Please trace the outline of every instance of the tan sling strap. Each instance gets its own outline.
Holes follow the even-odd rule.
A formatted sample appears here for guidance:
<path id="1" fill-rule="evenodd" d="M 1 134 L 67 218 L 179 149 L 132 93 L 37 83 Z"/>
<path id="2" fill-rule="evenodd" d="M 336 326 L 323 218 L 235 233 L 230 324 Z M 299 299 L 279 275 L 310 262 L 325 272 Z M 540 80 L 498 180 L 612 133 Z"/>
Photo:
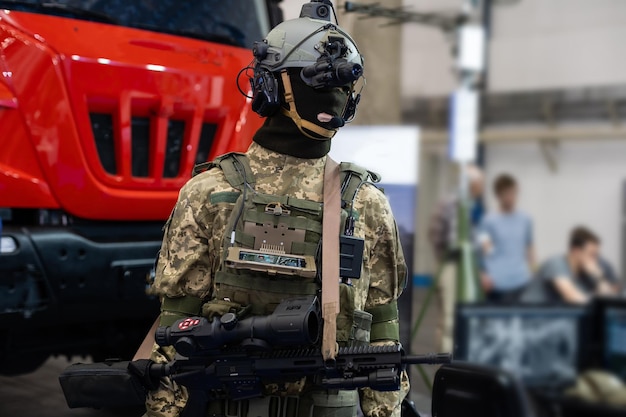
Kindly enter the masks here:
<path id="1" fill-rule="evenodd" d="M 158 316 L 157 318 L 146 335 L 143 341 L 132 359 L 133 361 L 141 359 L 150 359 L 153 346 L 155 342 L 155 335 L 157 328 L 159 325 L 160 318 Z"/>
<path id="2" fill-rule="evenodd" d="M 322 317 L 324 321 L 324 326 L 322 344 L 322 354 L 325 360 L 334 359 L 338 349 L 336 338 L 336 321 L 339 310 L 339 244 L 341 209 L 341 174 L 339 164 L 327 156 L 324 175 L 323 197 L 324 201 L 323 210 L 322 233 Z M 154 336 L 161 319 L 157 318 L 134 356 L 133 360 L 150 358 L 152 349 L 155 342 Z M 180 309 L 172 309 L 178 312 Z"/>
<path id="3" fill-rule="evenodd" d="M 339 165 L 328 156 L 325 165 L 323 193 L 322 246 L 322 315 L 324 323 L 322 345 L 322 355 L 325 360 L 330 360 L 335 358 L 338 348 L 336 340 L 336 321 L 339 310 L 339 243 L 341 208 L 341 190 Z"/>

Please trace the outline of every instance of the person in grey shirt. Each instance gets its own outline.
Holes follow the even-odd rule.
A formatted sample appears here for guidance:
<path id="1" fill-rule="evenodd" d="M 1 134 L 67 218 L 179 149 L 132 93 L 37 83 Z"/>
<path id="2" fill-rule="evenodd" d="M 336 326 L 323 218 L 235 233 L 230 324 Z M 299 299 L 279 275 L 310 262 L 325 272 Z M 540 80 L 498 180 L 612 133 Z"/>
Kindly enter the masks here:
<path id="1" fill-rule="evenodd" d="M 443 352 L 453 351 L 453 338 L 455 307 L 457 296 L 457 265 L 459 261 L 458 252 L 458 237 L 459 195 L 454 195 L 441 201 L 435 211 L 429 223 L 428 235 L 437 263 L 436 268 L 439 272 L 436 278 L 438 305 L 440 309 L 439 321 L 437 328 L 437 350 Z M 473 232 L 478 226 L 482 217 L 482 199 L 484 187 L 484 177 L 482 172 L 476 165 L 470 165 L 467 172 L 469 183 L 470 205 L 470 218 L 471 228 Z"/>
<path id="2" fill-rule="evenodd" d="M 562 301 L 570 303 L 585 303 L 595 295 L 613 295 L 618 294 L 620 288 L 619 281 L 609 263 L 600 257 L 600 239 L 590 230 L 584 227 L 577 227 L 571 232 L 568 252 L 563 255 L 554 256 L 545 261 L 538 270 L 537 277 L 546 285 L 548 294 L 548 301 Z"/>
<path id="3" fill-rule="evenodd" d="M 502 303 L 514 302 L 529 282 L 531 277 L 531 271 L 534 261 L 532 220 L 529 216 L 517 209 L 518 187 L 516 180 L 508 174 L 501 174 L 494 182 L 494 189 L 498 202 L 498 212 L 488 214 L 482 221 L 477 237 L 481 251 L 481 282 L 487 301 Z"/>

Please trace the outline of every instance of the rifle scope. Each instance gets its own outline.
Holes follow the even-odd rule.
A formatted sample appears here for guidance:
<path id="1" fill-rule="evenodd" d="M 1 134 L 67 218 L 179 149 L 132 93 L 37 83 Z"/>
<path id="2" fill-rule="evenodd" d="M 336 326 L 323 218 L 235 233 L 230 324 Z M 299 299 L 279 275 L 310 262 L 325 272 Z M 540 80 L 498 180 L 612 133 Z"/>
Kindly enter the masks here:
<path id="1" fill-rule="evenodd" d="M 178 353 L 184 356 L 189 356 L 202 351 L 218 350 L 226 346 L 237 346 L 268 349 L 276 347 L 295 346 L 307 347 L 316 344 L 320 338 L 321 328 L 321 321 L 319 303 L 316 296 L 288 299 L 281 302 L 272 314 L 267 316 L 255 316 L 240 320 L 232 313 L 224 314 L 221 318 L 210 321 L 202 317 L 192 317 L 176 321 L 172 327 L 164 326 L 158 328 L 155 335 L 156 342 L 161 346 L 174 346 Z"/>

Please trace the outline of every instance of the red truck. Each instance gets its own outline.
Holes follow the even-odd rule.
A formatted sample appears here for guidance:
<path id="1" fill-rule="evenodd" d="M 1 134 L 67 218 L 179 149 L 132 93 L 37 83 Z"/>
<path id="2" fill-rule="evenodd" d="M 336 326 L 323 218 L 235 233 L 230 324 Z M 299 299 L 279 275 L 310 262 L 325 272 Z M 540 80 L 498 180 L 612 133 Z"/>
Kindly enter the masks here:
<path id="1" fill-rule="evenodd" d="M 146 295 L 147 277 L 160 246 L 162 225 L 172 209 L 180 188 L 190 177 L 192 166 L 229 151 L 244 150 L 262 120 L 250 110 L 249 102 L 237 91 L 236 74 L 253 60 L 249 48 L 281 19 L 278 0 L 180 1 L 107 0 L 43 2 L 45 1 L 0 1 L 0 217 L 2 221 L 0 252 L 0 375 L 32 371 L 51 355 L 91 355 L 97 360 L 109 357 L 130 357 L 158 313 L 158 301 Z"/>

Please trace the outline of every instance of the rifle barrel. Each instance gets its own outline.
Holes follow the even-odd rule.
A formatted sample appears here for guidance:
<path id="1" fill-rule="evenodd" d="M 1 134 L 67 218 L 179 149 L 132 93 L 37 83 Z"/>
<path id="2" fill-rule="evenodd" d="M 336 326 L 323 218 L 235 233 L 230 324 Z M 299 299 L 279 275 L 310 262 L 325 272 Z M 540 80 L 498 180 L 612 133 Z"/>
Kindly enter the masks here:
<path id="1" fill-rule="evenodd" d="M 417 355 L 407 355 L 403 358 L 402 362 L 406 364 L 446 364 L 452 362 L 452 355 L 449 353 L 431 353 L 433 354 Z"/>

